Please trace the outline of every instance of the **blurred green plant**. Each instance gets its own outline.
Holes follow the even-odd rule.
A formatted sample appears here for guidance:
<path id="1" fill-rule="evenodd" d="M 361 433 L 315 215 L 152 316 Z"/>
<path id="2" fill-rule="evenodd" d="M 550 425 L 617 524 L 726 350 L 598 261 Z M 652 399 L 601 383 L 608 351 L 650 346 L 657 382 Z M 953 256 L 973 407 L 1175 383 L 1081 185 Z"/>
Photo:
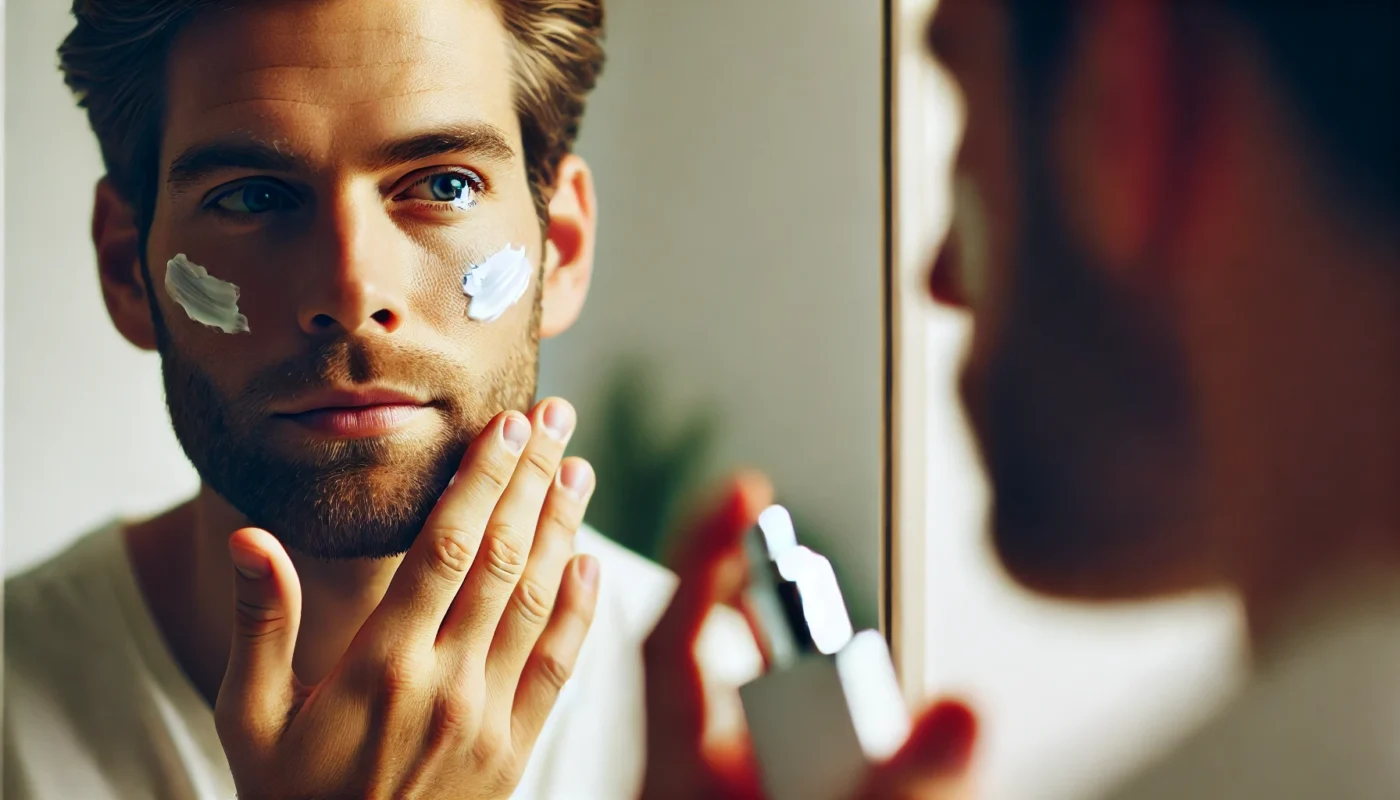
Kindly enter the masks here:
<path id="1" fill-rule="evenodd" d="M 598 414 L 590 423 L 577 451 L 591 462 L 597 475 L 597 488 L 586 513 L 589 524 L 620 544 L 656 560 L 683 502 L 697 490 L 709 467 L 718 430 L 718 416 L 712 407 L 705 407 L 669 428 L 660 418 L 656 387 L 644 361 L 628 358 L 607 382 Z"/>

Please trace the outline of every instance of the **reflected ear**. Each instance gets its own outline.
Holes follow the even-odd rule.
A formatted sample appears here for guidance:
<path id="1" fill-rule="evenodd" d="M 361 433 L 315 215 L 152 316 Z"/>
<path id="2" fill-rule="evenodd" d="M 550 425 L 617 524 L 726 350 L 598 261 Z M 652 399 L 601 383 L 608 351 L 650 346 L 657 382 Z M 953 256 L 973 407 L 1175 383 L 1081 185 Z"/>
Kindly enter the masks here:
<path id="1" fill-rule="evenodd" d="M 1068 88 L 1066 105 L 1058 126 L 1056 147 L 1064 196 L 1060 200 L 1077 235 L 1107 267 L 1130 270 L 1141 263 L 1154 261 L 1173 210 L 1167 206 L 1175 196 L 1167 182 L 1184 178 L 1171 172 L 1173 130 L 1179 128 L 1177 101 L 1171 89 L 1171 26 L 1160 5 L 1143 2 L 1096 3 L 1086 11 L 1070 69 L 1060 85 Z"/>
<path id="2" fill-rule="evenodd" d="M 549 219 L 546 235 L 540 338 L 549 338 L 564 332 L 575 322 L 582 310 L 591 280 L 596 238 L 596 198 L 590 169 L 581 157 L 570 154 L 562 159 L 558 168 L 555 189 L 549 204 Z"/>
<path id="3" fill-rule="evenodd" d="M 113 323 L 124 338 L 137 347 L 146 350 L 156 350 L 156 338 L 146 285 L 140 264 L 140 241 L 134 210 L 105 176 L 97 185 L 91 230 L 104 300 Z"/>

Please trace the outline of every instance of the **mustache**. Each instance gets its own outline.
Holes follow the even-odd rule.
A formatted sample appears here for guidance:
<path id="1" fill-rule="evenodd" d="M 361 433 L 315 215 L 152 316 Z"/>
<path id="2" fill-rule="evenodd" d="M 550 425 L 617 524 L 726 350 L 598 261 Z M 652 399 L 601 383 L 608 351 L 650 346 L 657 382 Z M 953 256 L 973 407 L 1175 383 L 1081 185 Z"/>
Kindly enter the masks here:
<path id="1" fill-rule="evenodd" d="M 444 391 L 461 379 L 460 371 L 452 361 L 438 353 L 389 341 L 368 342 L 364 339 L 345 337 L 326 342 L 306 352 L 259 370 L 241 393 L 245 401 L 262 408 L 291 396 L 327 388 L 374 384 L 429 397 L 435 402 L 450 402 L 453 394 Z"/>

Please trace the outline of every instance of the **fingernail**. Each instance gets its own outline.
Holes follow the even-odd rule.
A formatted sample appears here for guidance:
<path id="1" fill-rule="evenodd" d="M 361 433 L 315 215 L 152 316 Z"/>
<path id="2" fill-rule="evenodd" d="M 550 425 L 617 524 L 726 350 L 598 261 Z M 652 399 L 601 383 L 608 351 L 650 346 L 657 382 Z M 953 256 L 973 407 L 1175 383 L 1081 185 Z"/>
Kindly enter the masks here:
<path id="1" fill-rule="evenodd" d="M 570 404 L 562 400 L 552 400 L 544 410 L 543 419 L 546 430 L 555 440 L 564 441 L 573 431 L 577 419 L 574 410 Z"/>
<path id="2" fill-rule="evenodd" d="M 512 453 L 519 454 L 527 443 L 530 436 L 531 426 L 526 420 L 516 414 L 512 414 L 507 417 L 502 427 L 504 441 L 507 447 Z"/>
<path id="3" fill-rule="evenodd" d="M 236 569 L 245 577 L 252 580 L 264 579 L 271 572 L 270 563 L 266 556 L 237 547 L 230 547 L 230 555 Z"/>
<path id="4" fill-rule="evenodd" d="M 598 583 L 599 567 L 597 560 L 591 556 L 586 555 L 579 558 L 576 568 L 580 579 L 585 586 L 590 589 L 595 589 Z"/>
<path id="5" fill-rule="evenodd" d="M 579 500 L 588 496 L 593 488 L 595 478 L 592 468 L 587 462 L 579 461 L 567 461 L 561 466 L 559 474 L 561 484 Z"/>

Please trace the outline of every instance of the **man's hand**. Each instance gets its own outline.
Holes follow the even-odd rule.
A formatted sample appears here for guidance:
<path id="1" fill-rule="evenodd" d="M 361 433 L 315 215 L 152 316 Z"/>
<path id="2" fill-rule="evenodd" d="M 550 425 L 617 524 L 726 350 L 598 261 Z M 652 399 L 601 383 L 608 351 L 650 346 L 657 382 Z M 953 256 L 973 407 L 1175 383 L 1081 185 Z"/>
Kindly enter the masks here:
<path id="1" fill-rule="evenodd" d="M 229 539 L 236 566 L 236 624 L 229 666 L 216 703 L 216 724 L 241 798 L 502 798 L 513 792 L 543 724 L 572 669 L 594 613 L 598 563 L 588 556 L 573 557 L 572 543 L 594 485 L 591 467 L 579 459 L 560 460 L 575 422 L 574 410 L 561 399 L 540 402 L 529 419 L 514 411 L 497 416 L 472 443 L 456 475 L 395 574 L 382 601 L 360 629 L 342 659 L 320 683 L 310 687 L 298 681 L 291 670 L 300 616 L 300 586 L 290 559 L 271 533 L 242 529 Z"/>
<path id="2" fill-rule="evenodd" d="M 746 613 L 741 600 L 749 568 L 741 539 L 773 497 L 771 485 L 761 474 L 743 473 L 727 481 L 716 502 L 683 537 L 672 565 L 682 579 L 675 596 L 645 646 L 647 730 L 647 762 L 643 793 L 645 800 L 729 799 L 756 800 L 764 796 L 758 771 L 747 735 L 741 730 L 717 736 L 707 723 L 707 696 L 695 650 L 704 622 L 718 605 L 731 605 Z M 859 796 L 860 800 L 967 800 L 971 795 L 970 764 L 976 733 L 975 718 L 966 706 L 953 700 L 933 704 L 916 720 L 911 735 L 896 755 L 873 768 Z"/>
<path id="3" fill-rule="evenodd" d="M 648 800 L 686 800 L 690 798 L 762 798 L 760 786 L 747 735 L 741 730 L 717 736 L 708 724 L 706 691 L 695 650 L 705 622 L 718 604 L 738 607 L 747 579 L 747 563 L 741 537 L 757 520 L 758 514 L 772 502 L 773 491 L 767 479 L 758 473 L 743 473 L 728 481 L 709 510 L 683 535 L 671 564 L 680 577 L 679 587 L 644 647 L 647 764 L 642 796 Z"/>
<path id="4" fill-rule="evenodd" d="M 895 755 L 885 762 L 874 767 L 858 797 L 862 800 L 971 800 L 975 797 L 972 769 L 973 754 L 976 737 L 976 717 L 966 705 L 956 700 L 940 700 L 931 705 L 916 719 L 910 736 Z"/>

